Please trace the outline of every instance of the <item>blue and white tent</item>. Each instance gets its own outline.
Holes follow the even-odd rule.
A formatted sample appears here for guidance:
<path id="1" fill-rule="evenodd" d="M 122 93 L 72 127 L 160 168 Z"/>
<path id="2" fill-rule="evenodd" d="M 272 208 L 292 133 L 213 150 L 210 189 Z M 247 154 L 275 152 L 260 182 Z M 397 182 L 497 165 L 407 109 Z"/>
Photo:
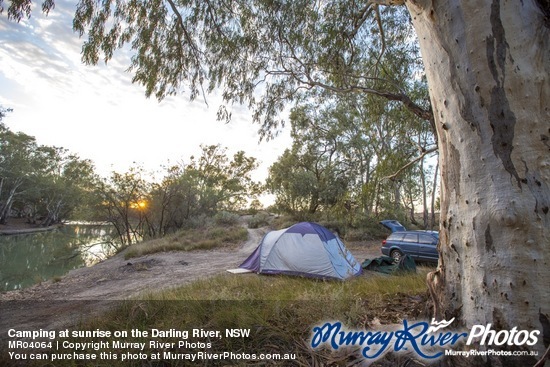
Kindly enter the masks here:
<path id="1" fill-rule="evenodd" d="M 361 274 L 362 269 L 360 265 L 338 237 L 321 225 L 309 222 L 302 222 L 287 228 L 270 232 L 266 234 L 257 248 L 239 267 L 261 274 L 286 274 L 308 276 L 312 277 L 344 279 Z"/>

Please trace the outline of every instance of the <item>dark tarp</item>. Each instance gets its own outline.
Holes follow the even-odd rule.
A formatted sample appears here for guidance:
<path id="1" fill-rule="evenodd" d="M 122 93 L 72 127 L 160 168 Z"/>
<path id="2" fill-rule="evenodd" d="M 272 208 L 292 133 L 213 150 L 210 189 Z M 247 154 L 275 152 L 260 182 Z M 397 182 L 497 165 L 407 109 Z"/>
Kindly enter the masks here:
<path id="1" fill-rule="evenodd" d="M 393 258 L 388 256 L 383 256 L 373 259 L 366 259 L 362 264 L 362 268 L 365 270 L 380 272 L 387 274 L 392 274 L 400 272 L 416 272 L 416 265 L 414 259 L 409 255 L 404 255 L 398 263 L 395 263 Z"/>

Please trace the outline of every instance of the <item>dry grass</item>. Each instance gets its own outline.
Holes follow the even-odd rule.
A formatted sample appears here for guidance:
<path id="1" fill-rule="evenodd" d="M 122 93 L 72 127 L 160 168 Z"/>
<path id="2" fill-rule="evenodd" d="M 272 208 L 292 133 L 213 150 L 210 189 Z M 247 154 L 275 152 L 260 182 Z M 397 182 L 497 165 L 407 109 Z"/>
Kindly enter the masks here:
<path id="1" fill-rule="evenodd" d="M 159 239 L 155 239 L 136 244 L 128 248 L 125 254 L 126 259 L 143 256 L 148 254 L 171 251 L 181 251 L 206 250 L 215 248 L 236 246 L 246 240 L 248 236 L 247 229 L 237 225 L 224 227 L 210 227 L 198 229 L 183 230 Z"/>
<path id="2" fill-rule="evenodd" d="M 142 299 L 122 302 L 111 312 L 80 326 L 79 330 L 132 330 L 173 329 L 187 331 L 197 328 L 208 330 L 250 329 L 251 336 L 247 338 L 210 338 L 211 352 L 224 351 L 245 351 L 249 353 L 295 353 L 296 359 L 289 365 L 346 365 L 358 359 L 353 350 L 340 351 L 336 354 L 326 349 L 313 352 L 307 345 L 313 327 L 329 320 L 337 320 L 351 328 L 378 329 L 384 324 L 399 323 L 404 319 L 422 318 L 426 308 L 425 269 L 420 268 L 418 273 L 398 276 L 368 274 L 343 282 L 284 276 L 260 276 L 253 274 L 238 275 L 228 274 L 202 280 L 177 289 L 151 294 Z M 236 366 L 254 365 L 254 361 L 211 360 L 208 365 L 217 366 L 227 365 Z M 161 366 L 196 366 L 191 362 L 164 360 Z M 129 366 L 125 362 L 110 360 L 108 364 L 94 364 L 94 366 Z M 56 366 L 76 366 L 75 361 L 60 361 Z M 141 342 L 151 339 L 129 337 L 123 340 Z M 153 348 L 145 347 L 147 353 L 164 352 Z M 202 341 L 190 336 L 188 342 Z M 78 342 L 93 341 L 79 337 Z M 260 361 L 258 365 L 264 366 L 266 361 Z M 178 341 L 164 338 L 160 338 L 164 341 Z M 177 354 L 181 349 L 173 348 Z M 83 352 L 93 353 L 91 349 Z"/>

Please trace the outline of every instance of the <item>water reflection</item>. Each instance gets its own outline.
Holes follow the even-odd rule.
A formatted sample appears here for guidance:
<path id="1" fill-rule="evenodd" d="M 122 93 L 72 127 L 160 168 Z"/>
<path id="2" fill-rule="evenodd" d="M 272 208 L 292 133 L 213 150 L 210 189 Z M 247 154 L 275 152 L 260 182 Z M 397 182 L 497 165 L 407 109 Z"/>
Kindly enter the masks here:
<path id="1" fill-rule="evenodd" d="M 112 242 L 112 227 L 101 225 L 79 225 L 66 225 L 57 230 L 23 235 L 0 236 L 0 291 L 19 289 L 24 288 L 41 281 L 64 275 L 70 270 L 86 266 L 90 266 L 114 254 L 116 249 Z"/>

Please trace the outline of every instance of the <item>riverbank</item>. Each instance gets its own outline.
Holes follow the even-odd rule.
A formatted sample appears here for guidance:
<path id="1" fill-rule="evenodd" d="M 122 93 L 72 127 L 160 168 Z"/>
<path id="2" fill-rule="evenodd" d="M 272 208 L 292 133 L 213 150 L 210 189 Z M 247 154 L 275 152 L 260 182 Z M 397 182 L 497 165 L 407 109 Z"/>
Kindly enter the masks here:
<path id="1" fill-rule="evenodd" d="M 54 226 L 42 227 L 23 228 L 17 229 L 2 229 L 0 226 L 0 235 L 14 235 L 29 234 L 33 233 L 50 231 L 59 228 L 63 226 L 62 224 L 52 225 Z"/>
<path id="2" fill-rule="evenodd" d="M 147 293 L 191 283 L 197 280 L 220 274 L 227 274 L 227 269 L 237 268 L 256 247 L 268 228 L 248 229 L 249 235 L 248 240 L 236 248 L 226 248 L 204 251 L 174 252 L 176 251 L 152 254 L 126 260 L 124 252 L 90 267 L 81 268 L 70 271 L 66 276 L 42 282 L 33 286 L 19 290 L 4 292 L 0 292 L 0 308 L 4 317 L 0 321 L 0 329 L 11 325 L 23 325 L 29 329 L 50 328 L 55 325 L 73 321 L 91 312 L 104 308 L 98 306 L 98 301 L 104 301 L 107 306 L 113 301 L 133 299 Z M 379 243 L 372 243 L 347 246 L 359 261 L 379 255 Z M 75 305 L 73 309 L 64 309 L 60 313 L 59 304 Z"/>
<path id="3" fill-rule="evenodd" d="M 25 218 L 9 218 L 7 224 L 0 224 L 0 235 L 16 235 L 33 233 L 40 232 L 50 231 L 61 227 L 64 224 L 58 224 L 50 226 L 43 226 L 41 222 L 38 222 L 35 224 L 28 223 Z"/>

